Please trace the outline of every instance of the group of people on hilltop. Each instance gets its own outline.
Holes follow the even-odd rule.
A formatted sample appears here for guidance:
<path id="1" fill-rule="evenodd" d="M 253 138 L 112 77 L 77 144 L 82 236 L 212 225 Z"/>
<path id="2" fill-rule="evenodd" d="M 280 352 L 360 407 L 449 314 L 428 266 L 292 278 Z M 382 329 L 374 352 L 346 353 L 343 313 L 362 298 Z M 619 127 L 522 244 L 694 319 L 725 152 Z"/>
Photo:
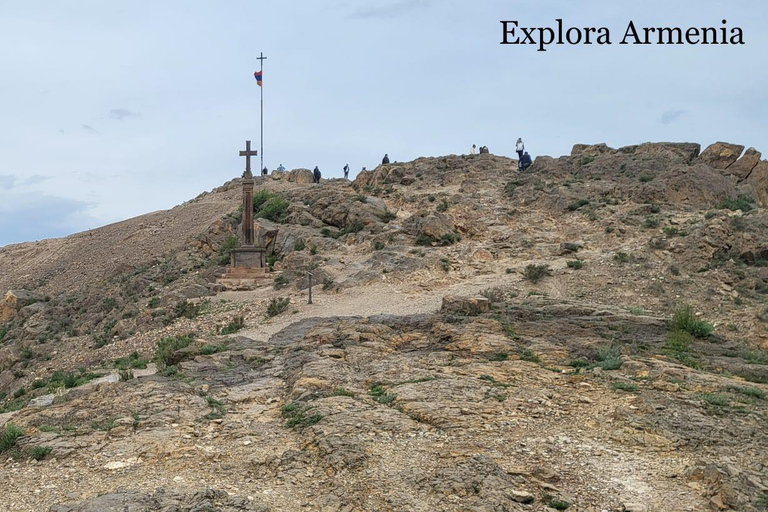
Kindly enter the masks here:
<path id="1" fill-rule="evenodd" d="M 529 154 L 525 150 L 525 146 L 521 138 L 518 138 L 515 146 L 515 150 L 518 156 L 518 169 L 522 172 L 532 165 L 532 160 Z M 472 144 L 470 151 L 470 155 L 489 153 L 488 148 L 484 146 L 477 148 L 476 144 Z"/>
<path id="2" fill-rule="evenodd" d="M 529 154 L 525 149 L 525 146 L 521 138 L 518 138 L 516 144 L 515 150 L 518 155 L 518 169 L 523 172 L 532 165 L 532 160 Z"/>

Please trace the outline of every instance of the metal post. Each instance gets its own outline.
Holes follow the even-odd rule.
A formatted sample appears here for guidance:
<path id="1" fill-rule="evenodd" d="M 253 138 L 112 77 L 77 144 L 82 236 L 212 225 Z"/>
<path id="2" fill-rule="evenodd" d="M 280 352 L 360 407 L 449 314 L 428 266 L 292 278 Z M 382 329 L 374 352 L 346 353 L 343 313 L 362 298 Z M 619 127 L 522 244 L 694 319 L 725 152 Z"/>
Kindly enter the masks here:
<path id="1" fill-rule="evenodd" d="M 263 159 L 264 154 L 263 153 L 263 92 L 264 88 L 263 71 L 263 62 L 267 57 L 263 57 L 263 52 L 261 52 L 259 57 L 260 63 L 260 70 L 262 74 L 262 85 L 260 88 L 261 111 L 260 138 L 261 142 L 260 147 L 261 157 L 260 161 L 261 163 L 258 174 L 261 175 L 263 171 L 264 166 Z"/>
<path id="2" fill-rule="evenodd" d="M 313 275 L 312 272 L 308 272 L 309 286 L 308 304 L 312 304 L 312 279 Z"/>

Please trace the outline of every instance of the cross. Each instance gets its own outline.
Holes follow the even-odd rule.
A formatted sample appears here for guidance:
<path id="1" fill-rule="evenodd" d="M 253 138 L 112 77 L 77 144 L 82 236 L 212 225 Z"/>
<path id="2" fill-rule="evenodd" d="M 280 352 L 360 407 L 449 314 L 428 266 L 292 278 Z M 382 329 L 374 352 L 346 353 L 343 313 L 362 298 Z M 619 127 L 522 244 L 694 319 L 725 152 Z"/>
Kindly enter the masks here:
<path id="1" fill-rule="evenodd" d="M 252 151 L 250 147 L 251 141 L 247 139 L 246 143 L 246 147 L 245 151 L 240 151 L 238 156 L 246 156 L 246 170 L 245 174 L 251 176 L 252 176 L 250 162 L 250 156 L 258 156 L 258 151 Z"/>
<path id="2" fill-rule="evenodd" d="M 260 52 L 260 57 L 257 57 L 256 59 L 261 61 L 261 65 L 263 68 L 263 60 L 265 60 L 268 58 L 263 56 L 263 51 L 261 54 Z"/>

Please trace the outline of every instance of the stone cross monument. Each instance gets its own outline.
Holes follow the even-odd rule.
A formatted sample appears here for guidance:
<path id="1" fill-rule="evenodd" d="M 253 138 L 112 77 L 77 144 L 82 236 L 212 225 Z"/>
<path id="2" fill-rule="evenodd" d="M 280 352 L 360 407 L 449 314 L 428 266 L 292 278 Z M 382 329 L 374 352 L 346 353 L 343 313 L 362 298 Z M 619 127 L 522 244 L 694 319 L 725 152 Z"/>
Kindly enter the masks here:
<path id="1" fill-rule="evenodd" d="M 257 156 L 258 151 L 251 151 L 250 146 L 250 141 L 246 141 L 246 150 L 239 152 L 240 156 L 246 156 L 246 169 L 243 175 L 243 233 L 241 244 L 244 247 L 254 247 L 253 209 L 253 199 L 254 181 L 250 166 L 250 156 Z"/>
<path id="2" fill-rule="evenodd" d="M 255 180 L 250 168 L 250 156 L 257 156 L 258 152 L 250 149 L 250 141 L 246 141 L 246 151 L 240 151 L 238 155 L 246 157 L 246 169 L 242 176 L 243 203 L 242 230 L 242 237 L 239 246 L 231 251 L 231 266 L 227 268 L 226 273 L 218 282 L 231 289 L 246 289 L 258 279 L 266 277 L 268 270 L 265 265 L 265 248 L 256 245 L 254 227 L 253 197 Z"/>

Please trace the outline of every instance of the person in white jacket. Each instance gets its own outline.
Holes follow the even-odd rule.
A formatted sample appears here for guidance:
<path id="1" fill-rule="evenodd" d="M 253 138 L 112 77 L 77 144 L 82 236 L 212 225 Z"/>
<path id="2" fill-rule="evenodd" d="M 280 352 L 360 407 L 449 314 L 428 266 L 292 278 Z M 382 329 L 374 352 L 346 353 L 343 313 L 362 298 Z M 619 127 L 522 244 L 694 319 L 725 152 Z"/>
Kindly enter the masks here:
<path id="1" fill-rule="evenodd" d="M 518 138 L 516 144 L 516 151 L 518 155 L 518 160 L 522 158 L 525 148 L 524 144 L 521 138 Z"/>
<path id="2" fill-rule="evenodd" d="M 471 147 L 471 151 L 470 153 L 471 155 L 475 155 L 476 153 L 476 146 L 474 143 Z"/>

